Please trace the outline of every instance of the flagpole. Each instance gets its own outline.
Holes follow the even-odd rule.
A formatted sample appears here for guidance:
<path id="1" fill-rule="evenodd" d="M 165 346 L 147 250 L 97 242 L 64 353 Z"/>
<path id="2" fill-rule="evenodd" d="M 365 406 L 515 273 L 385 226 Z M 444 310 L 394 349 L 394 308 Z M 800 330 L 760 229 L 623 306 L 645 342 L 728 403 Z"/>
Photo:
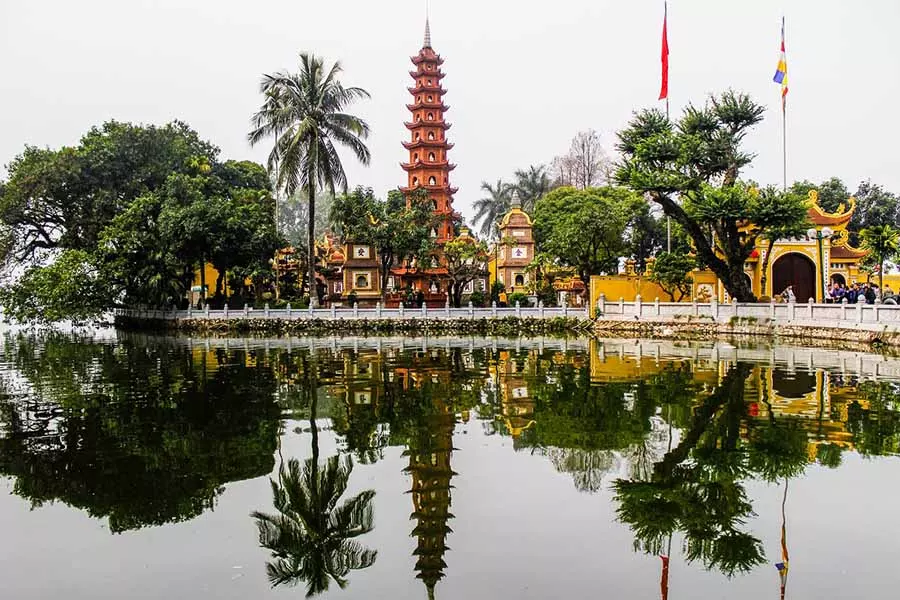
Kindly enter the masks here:
<path id="1" fill-rule="evenodd" d="M 665 53 L 665 80 L 664 84 L 665 88 L 665 96 L 666 116 L 668 122 L 670 119 L 670 113 L 668 89 L 668 53 L 667 30 L 667 1 L 664 1 L 664 46 L 663 50 Z M 667 252 L 671 253 L 672 249 L 671 244 L 671 217 L 666 215 L 666 244 Z"/>
<path id="2" fill-rule="evenodd" d="M 782 97 L 783 129 L 783 183 L 784 191 L 787 192 L 787 163 L 786 140 L 786 97 Z"/>

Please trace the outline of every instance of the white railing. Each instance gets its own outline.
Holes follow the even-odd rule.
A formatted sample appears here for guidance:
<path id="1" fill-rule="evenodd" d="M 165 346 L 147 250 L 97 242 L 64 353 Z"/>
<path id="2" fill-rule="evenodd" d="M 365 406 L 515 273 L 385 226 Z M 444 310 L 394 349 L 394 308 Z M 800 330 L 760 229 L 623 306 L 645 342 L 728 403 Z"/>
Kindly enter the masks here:
<path id="1" fill-rule="evenodd" d="M 587 318 L 587 309 L 563 307 L 545 307 L 541 305 L 534 307 L 504 307 L 476 308 L 471 306 L 460 308 L 429 308 L 425 306 L 418 308 L 384 308 L 379 305 L 373 308 L 352 308 L 298 309 L 292 308 L 272 309 L 267 306 L 259 310 L 248 307 L 237 310 L 226 307 L 219 310 L 202 309 L 174 310 L 169 311 L 150 309 L 116 309 L 113 315 L 139 319 L 170 320 L 201 319 L 218 320 L 261 319 L 294 320 L 416 320 L 420 319 L 439 320 L 450 320 L 518 317 L 546 319 L 557 318 Z"/>
<path id="2" fill-rule="evenodd" d="M 639 296 L 633 303 L 621 300 L 611 302 L 601 295 L 596 307 L 597 318 L 617 320 L 652 320 L 667 321 L 696 318 L 722 322 L 736 321 L 740 319 L 762 321 L 773 323 L 830 326 L 882 325 L 896 327 L 900 326 L 900 306 L 880 304 L 828 304 L 806 303 L 719 303 L 715 301 L 707 303 L 685 303 L 661 302 L 657 299 L 645 303 Z"/>

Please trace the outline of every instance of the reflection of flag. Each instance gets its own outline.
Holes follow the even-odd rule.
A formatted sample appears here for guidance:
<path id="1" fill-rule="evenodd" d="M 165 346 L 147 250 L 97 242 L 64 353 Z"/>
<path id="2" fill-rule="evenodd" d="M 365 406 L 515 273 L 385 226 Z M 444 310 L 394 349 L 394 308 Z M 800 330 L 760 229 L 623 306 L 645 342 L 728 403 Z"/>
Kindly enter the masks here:
<path id="1" fill-rule="evenodd" d="M 664 20 L 662 34 L 662 41 L 661 60 L 662 66 L 661 87 L 659 99 L 668 99 L 668 61 L 669 51 L 667 39 L 667 4 L 666 2 L 664 12 Z"/>
<path id="2" fill-rule="evenodd" d="M 773 81 L 781 85 L 782 91 L 782 96 L 783 110 L 786 102 L 786 96 L 788 92 L 788 78 L 786 58 L 784 27 L 784 17 L 782 20 L 781 39 L 780 56 L 776 71 L 774 76 Z"/>
<path id="3" fill-rule="evenodd" d="M 662 560 L 662 571 L 660 584 L 661 588 L 661 600 L 667 600 L 668 596 L 668 581 L 669 561 L 669 557 L 665 555 L 661 555 L 660 557 Z"/>

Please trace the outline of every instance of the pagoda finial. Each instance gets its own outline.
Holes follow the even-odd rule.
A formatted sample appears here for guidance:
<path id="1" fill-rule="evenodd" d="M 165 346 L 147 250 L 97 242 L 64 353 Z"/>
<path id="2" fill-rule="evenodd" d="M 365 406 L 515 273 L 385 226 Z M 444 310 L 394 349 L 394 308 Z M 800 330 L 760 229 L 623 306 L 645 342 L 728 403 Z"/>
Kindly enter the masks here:
<path id="1" fill-rule="evenodd" d="M 430 27 L 430 0 L 425 0 L 426 15 L 426 19 L 424 41 L 423 48 L 432 48 L 431 36 Z"/>
<path id="2" fill-rule="evenodd" d="M 512 193 L 511 206 L 512 208 L 516 208 L 521 209 L 521 202 L 518 190 L 514 189 Z"/>

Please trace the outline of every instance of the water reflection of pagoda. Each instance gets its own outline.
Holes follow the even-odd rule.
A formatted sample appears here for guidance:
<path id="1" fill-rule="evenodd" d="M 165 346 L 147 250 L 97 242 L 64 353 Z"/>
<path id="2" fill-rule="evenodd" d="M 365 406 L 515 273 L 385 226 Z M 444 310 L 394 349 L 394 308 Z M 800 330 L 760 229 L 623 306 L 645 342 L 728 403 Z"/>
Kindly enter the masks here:
<path id="1" fill-rule="evenodd" d="M 538 357 L 536 351 L 530 351 L 526 356 L 518 355 L 507 350 L 503 350 L 498 353 L 496 368 L 497 385 L 499 390 L 502 418 L 508 432 L 515 442 L 523 432 L 535 424 L 534 416 L 535 402 L 528 389 L 527 376 L 528 372 L 533 370 Z"/>
<path id="2" fill-rule="evenodd" d="M 448 522 L 454 516 L 450 513 L 451 497 L 451 479 L 455 474 L 451 468 L 451 459 L 455 416 L 447 401 L 435 398 L 433 402 L 433 414 L 427 419 L 426 426 L 419 429 L 409 443 L 408 449 L 409 465 L 405 471 L 411 475 L 412 481 L 411 492 L 414 510 L 410 517 L 416 524 L 411 534 L 417 538 L 417 545 L 414 554 L 417 558 L 415 568 L 428 591 L 428 597 L 433 599 L 435 584 L 443 578 L 446 565 L 444 554 L 449 549 L 446 544 L 447 535 L 451 532 Z"/>

